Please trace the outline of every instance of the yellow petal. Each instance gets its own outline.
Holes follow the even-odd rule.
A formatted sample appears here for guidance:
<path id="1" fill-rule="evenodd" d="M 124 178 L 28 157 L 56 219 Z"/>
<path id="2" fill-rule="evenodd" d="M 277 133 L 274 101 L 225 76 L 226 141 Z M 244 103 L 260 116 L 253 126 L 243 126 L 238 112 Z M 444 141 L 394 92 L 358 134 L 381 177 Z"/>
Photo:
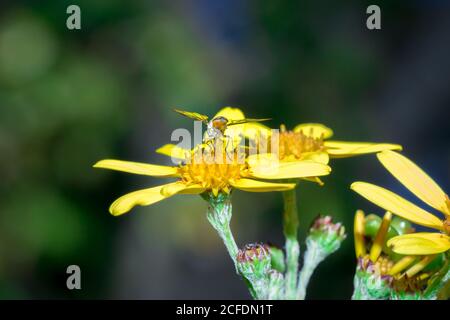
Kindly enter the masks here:
<path id="1" fill-rule="evenodd" d="M 411 255 L 422 255 L 435 254 L 445 252 L 450 249 L 450 237 L 446 235 L 438 233 L 412 233 L 391 238 L 387 243 L 388 246 L 392 248 L 393 251 L 400 254 Z"/>
<path id="2" fill-rule="evenodd" d="M 424 226 L 441 230 L 443 229 L 443 224 L 441 220 L 435 216 L 403 198 L 388 190 L 372 184 L 364 182 L 355 182 L 351 185 L 351 189 L 370 201 L 386 210 L 391 212 L 403 218 Z"/>
<path id="3" fill-rule="evenodd" d="M 363 211 L 361 210 L 357 210 L 354 220 L 354 234 L 355 250 L 356 256 L 357 258 L 362 257 L 366 254 L 365 241 L 365 216 Z"/>
<path id="4" fill-rule="evenodd" d="M 221 109 L 212 119 L 219 117 L 223 117 L 229 120 L 241 120 L 245 119 L 244 113 L 238 108 L 234 108 L 229 106 Z M 243 133 L 245 127 L 243 123 L 238 125 L 228 126 L 224 133 L 227 136 L 232 138 L 233 145 L 238 145 L 240 142 L 240 137 Z M 206 131 L 203 136 L 205 140 L 209 138 Z"/>
<path id="5" fill-rule="evenodd" d="M 217 117 L 224 117 L 229 120 L 240 120 L 245 119 L 244 113 L 238 108 L 229 107 L 229 106 L 221 109 L 212 119 L 216 118 Z"/>
<path id="6" fill-rule="evenodd" d="M 397 144 L 379 143 L 352 142 L 336 141 L 325 141 L 324 146 L 326 147 L 326 151 L 333 157 L 348 157 L 360 155 L 364 154 L 375 153 L 386 150 L 402 150 L 401 146 Z"/>
<path id="7" fill-rule="evenodd" d="M 333 135 L 333 131 L 329 128 L 322 124 L 316 123 L 307 123 L 303 124 L 300 124 L 295 127 L 293 131 L 296 132 L 300 132 L 300 130 L 304 134 L 311 137 L 318 138 L 322 137 L 325 139 L 329 138 Z"/>
<path id="8" fill-rule="evenodd" d="M 162 188 L 178 183 L 173 183 L 146 189 L 140 190 L 126 194 L 113 202 L 109 209 L 110 213 L 115 216 L 121 215 L 131 210 L 133 207 L 138 205 L 143 206 L 150 205 L 162 200 L 170 196 L 163 195 L 161 192 Z"/>
<path id="9" fill-rule="evenodd" d="M 173 183 L 165 185 L 161 190 L 161 194 L 164 196 L 168 197 L 174 195 L 178 193 L 187 194 L 196 194 L 200 193 L 204 191 L 204 188 L 199 185 L 195 185 L 187 186 L 184 183 L 180 182 L 176 182 L 178 183 Z"/>
<path id="10" fill-rule="evenodd" d="M 309 152 L 302 154 L 302 160 L 312 160 L 310 161 L 318 162 L 324 164 L 328 164 L 329 162 L 329 156 L 327 152 L 323 152 L 321 151 L 319 152 Z"/>
<path id="11" fill-rule="evenodd" d="M 273 153 L 261 153 L 257 154 L 252 154 L 248 155 L 246 160 L 249 165 L 249 166 L 262 167 L 262 166 L 272 168 L 278 167 L 279 163 L 280 162 L 277 154 Z"/>
<path id="12" fill-rule="evenodd" d="M 174 158 L 182 160 L 186 160 L 186 156 L 191 152 L 189 150 L 179 147 L 173 144 L 167 144 L 163 146 L 156 150 L 157 153 L 165 155 Z"/>
<path id="13" fill-rule="evenodd" d="M 391 174 L 420 199 L 432 207 L 448 215 L 450 214 L 450 212 L 446 202 L 447 196 L 443 190 L 437 185 L 437 183 L 415 164 L 412 161 L 400 154 L 392 151 L 385 151 L 376 155 L 383 165 Z"/>
<path id="14" fill-rule="evenodd" d="M 243 133 L 245 137 L 251 139 L 264 138 L 268 138 L 271 136 L 272 130 L 271 132 L 272 129 L 260 123 L 254 122 L 248 122 L 250 123 L 245 123 L 243 126 Z"/>
<path id="15" fill-rule="evenodd" d="M 204 192 L 205 192 L 206 189 L 199 184 L 196 184 L 188 186 L 181 190 L 176 193 L 180 194 L 200 194 Z"/>
<path id="16" fill-rule="evenodd" d="M 153 176 L 158 177 L 174 177 L 178 176 L 178 171 L 176 167 L 165 166 L 142 163 L 126 161 L 105 159 L 98 162 L 93 166 L 96 168 L 101 168 L 108 169 L 130 173 L 136 174 Z"/>
<path id="17" fill-rule="evenodd" d="M 231 181 L 231 185 L 235 188 L 251 192 L 261 192 L 280 191 L 284 191 L 293 189 L 297 185 L 294 183 L 275 183 L 258 181 L 250 179 L 239 179 L 232 182 Z"/>
<path id="18" fill-rule="evenodd" d="M 253 177 L 260 179 L 287 179 L 294 178 L 313 177 L 327 175 L 331 172 L 331 168 L 328 166 L 320 163 L 304 160 L 306 161 L 302 161 L 282 162 L 270 164 L 256 163 L 252 166 L 250 166 L 251 170 L 250 175 Z"/>

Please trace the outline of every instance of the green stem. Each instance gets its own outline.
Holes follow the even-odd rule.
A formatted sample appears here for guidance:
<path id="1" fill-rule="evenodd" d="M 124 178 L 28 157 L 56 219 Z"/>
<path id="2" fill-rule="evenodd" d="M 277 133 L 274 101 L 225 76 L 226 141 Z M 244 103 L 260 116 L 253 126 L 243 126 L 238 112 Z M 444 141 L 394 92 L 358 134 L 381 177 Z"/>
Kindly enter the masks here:
<path id="1" fill-rule="evenodd" d="M 235 265 L 236 267 L 236 259 L 238 252 L 238 248 L 230 228 L 229 225 L 223 228 L 222 230 L 221 237 L 225 245 L 227 250 Z"/>
<path id="2" fill-rule="evenodd" d="M 237 263 L 238 247 L 234 239 L 230 226 L 232 211 L 231 194 L 225 194 L 221 193 L 216 196 L 209 194 L 202 195 L 203 197 L 208 203 L 207 218 L 222 240 L 228 252 L 228 253 L 234 264 L 236 273 L 241 275 Z M 258 295 L 254 288 L 253 284 L 243 276 L 244 281 L 248 288 L 253 298 L 257 299 Z"/>
<path id="3" fill-rule="evenodd" d="M 283 229 L 286 240 L 285 246 L 286 250 L 286 266 L 287 268 L 285 280 L 285 289 L 286 299 L 295 299 L 297 286 L 298 268 L 298 261 L 300 253 L 300 249 L 297 237 L 299 223 L 298 218 L 296 199 L 296 189 L 283 192 L 284 205 L 283 220 Z"/>
<path id="4" fill-rule="evenodd" d="M 297 299 L 304 300 L 306 295 L 306 290 L 311 277 L 314 271 L 320 263 L 324 260 L 327 255 L 317 243 L 318 242 L 307 239 L 307 248 L 305 252 L 304 259 L 304 263 L 302 269 L 299 274 L 298 286 L 297 293 Z"/>
<path id="5" fill-rule="evenodd" d="M 236 272 L 238 273 L 237 263 L 236 260 L 238 252 L 238 247 L 234 239 L 230 226 L 232 212 L 231 195 L 220 194 L 216 197 L 210 195 L 207 199 L 209 205 L 207 211 L 207 219 L 218 233 L 224 244 L 235 266 Z"/>

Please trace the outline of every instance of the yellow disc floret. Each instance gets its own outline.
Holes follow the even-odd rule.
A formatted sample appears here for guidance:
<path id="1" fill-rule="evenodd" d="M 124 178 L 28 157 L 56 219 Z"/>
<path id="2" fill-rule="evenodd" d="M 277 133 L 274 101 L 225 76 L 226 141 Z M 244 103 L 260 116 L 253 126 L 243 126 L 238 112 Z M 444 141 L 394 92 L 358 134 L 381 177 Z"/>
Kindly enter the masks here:
<path id="1" fill-rule="evenodd" d="M 295 160 L 302 159 L 305 153 L 316 152 L 324 150 L 323 136 L 317 137 L 311 132 L 311 133 L 307 135 L 302 131 L 296 132 L 287 130 L 283 124 L 280 128 L 279 139 L 279 156 L 280 160 Z"/>
<path id="2" fill-rule="evenodd" d="M 240 179 L 247 176 L 249 170 L 244 158 L 235 152 L 224 152 L 220 154 L 204 149 L 203 152 L 196 152 L 192 154 L 189 160 L 186 164 L 180 166 L 178 170 L 181 178 L 184 183 L 188 185 L 195 184 L 199 184 L 206 189 L 211 191 L 216 195 L 221 191 L 229 193 L 231 184 Z"/>

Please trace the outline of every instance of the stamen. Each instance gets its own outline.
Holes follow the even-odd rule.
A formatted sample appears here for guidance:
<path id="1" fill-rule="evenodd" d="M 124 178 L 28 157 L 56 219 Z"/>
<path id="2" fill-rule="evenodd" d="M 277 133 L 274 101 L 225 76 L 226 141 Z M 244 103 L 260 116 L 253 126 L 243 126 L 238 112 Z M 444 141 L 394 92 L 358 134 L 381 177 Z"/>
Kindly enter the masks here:
<path id="1" fill-rule="evenodd" d="M 394 276 L 397 274 L 398 274 L 404 270 L 406 268 L 413 262 L 416 260 L 416 257 L 412 256 L 405 256 L 394 265 L 389 271 L 389 275 Z"/>
<path id="2" fill-rule="evenodd" d="M 405 272 L 406 276 L 409 278 L 413 277 L 415 275 L 425 268 L 429 263 L 431 263 L 436 256 L 437 255 L 428 255 L 430 256 L 426 256 L 420 261 L 414 265 Z"/>
<path id="3" fill-rule="evenodd" d="M 429 278 L 431 274 L 429 273 L 422 273 L 422 274 L 418 276 L 418 280 L 423 280 L 428 278 L 428 276 Z"/>
<path id="4" fill-rule="evenodd" d="M 365 241 L 364 242 L 365 226 L 365 216 L 363 211 L 361 210 L 357 210 L 354 221 L 354 232 L 355 250 L 356 256 L 357 258 L 362 257 L 366 254 Z"/>
<path id="5" fill-rule="evenodd" d="M 383 248 L 384 242 L 385 244 L 385 239 L 387 232 L 389 228 L 392 217 L 392 215 L 388 210 L 384 216 L 381 224 L 378 231 L 373 244 L 370 251 L 370 261 L 375 262 L 378 258 Z"/>

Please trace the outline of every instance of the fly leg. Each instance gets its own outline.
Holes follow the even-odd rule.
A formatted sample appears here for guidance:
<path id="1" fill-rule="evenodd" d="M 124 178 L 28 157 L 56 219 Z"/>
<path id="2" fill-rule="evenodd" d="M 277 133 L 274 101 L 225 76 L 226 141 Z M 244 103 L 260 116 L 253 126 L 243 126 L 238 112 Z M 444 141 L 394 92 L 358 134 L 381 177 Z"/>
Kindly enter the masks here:
<path id="1" fill-rule="evenodd" d="M 233 141 L 232 137 L 224 134 L 223 137 L 224 138 L 226 142 L 225 143 L 225 150 L 227 158 L 227 160 L 232 160 L 232 154 L 234 150 Z M 228 152 L 229 150 L 229 145 L 231 148 L 230 153 Z M 231 144 L 230 146 L 230 142 L 231 140 Z"/>

